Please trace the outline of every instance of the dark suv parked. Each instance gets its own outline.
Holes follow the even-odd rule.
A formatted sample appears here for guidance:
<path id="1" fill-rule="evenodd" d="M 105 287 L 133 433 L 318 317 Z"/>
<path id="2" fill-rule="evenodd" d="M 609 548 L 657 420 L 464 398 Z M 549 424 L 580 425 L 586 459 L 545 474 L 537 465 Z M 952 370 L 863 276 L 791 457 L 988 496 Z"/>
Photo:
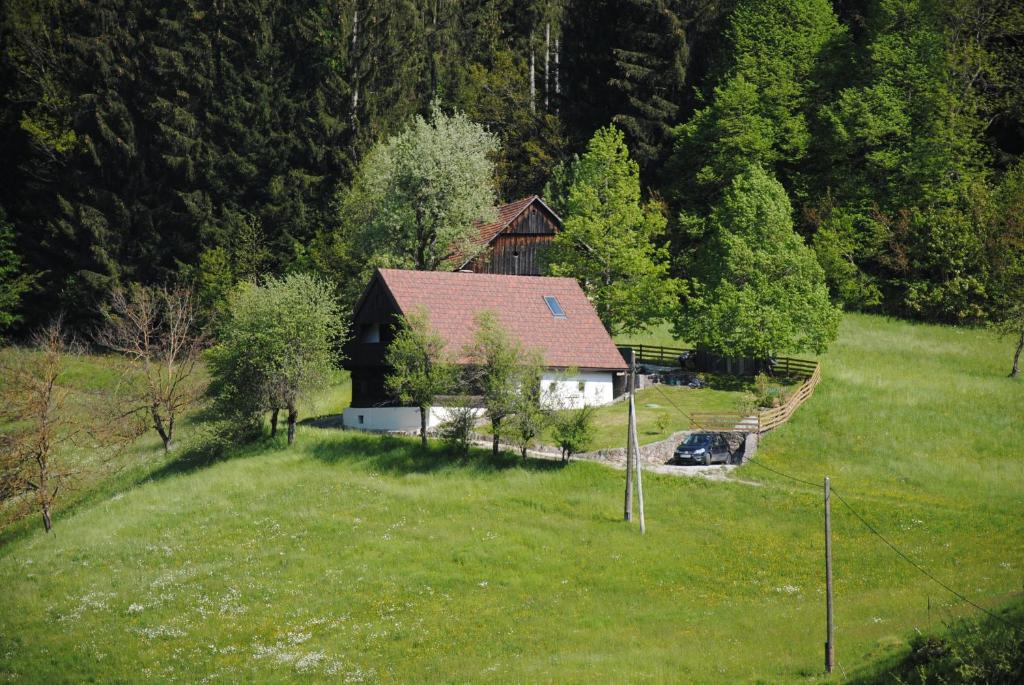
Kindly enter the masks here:
<path id="1" fill-rule="evenodd" d="M 729 447 L 726 441 L 722 435 L 715 433 L 697 432 L 689 435 L 676 449 L 670 463 L 679 464 L 698 464 L 709 465 L 713 463 L 729 463 L 731 459 Z"/>

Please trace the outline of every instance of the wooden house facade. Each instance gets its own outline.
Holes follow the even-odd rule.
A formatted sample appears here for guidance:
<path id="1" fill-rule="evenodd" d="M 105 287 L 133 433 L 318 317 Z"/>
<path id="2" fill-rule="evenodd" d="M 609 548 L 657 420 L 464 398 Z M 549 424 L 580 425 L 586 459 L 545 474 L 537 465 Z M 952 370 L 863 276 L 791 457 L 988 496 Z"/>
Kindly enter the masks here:
<path id="1" fill-rule="evenodd" d="M 474 241 L 475 246 L 484 249 L 471 259 L 456 258 L 454 262 L 455 270 L 465 270 L 481 273 L 530 276 L 541 275 L 541 254 L 544 249 L 562 229 L 561 218 L 538 196 L 534 195 L 497 208 L 498 217 L 496 221 L 485 224 L 479 223 L 475 226 L 479 234 Z"/>

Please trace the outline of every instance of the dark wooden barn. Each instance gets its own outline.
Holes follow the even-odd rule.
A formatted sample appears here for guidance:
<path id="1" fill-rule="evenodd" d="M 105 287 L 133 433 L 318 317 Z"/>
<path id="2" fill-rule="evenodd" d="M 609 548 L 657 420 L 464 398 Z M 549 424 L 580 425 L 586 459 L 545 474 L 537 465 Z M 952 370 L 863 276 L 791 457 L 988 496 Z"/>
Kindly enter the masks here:
<path id="1" fill-rule="evenodd" d="M 478 236 L 475 241 L 476 247 L 484 247 L 483 251 L 470 259 L 455 258 L 455 270 L 468 270 L 478 273 L 535 276 L 541 273 L 539 255 L 562 228 L 562 223 L 557 214 L 535 195 L 496 208 L 499 216 L 496 221 L 488 224 L 477 224 Z"/>

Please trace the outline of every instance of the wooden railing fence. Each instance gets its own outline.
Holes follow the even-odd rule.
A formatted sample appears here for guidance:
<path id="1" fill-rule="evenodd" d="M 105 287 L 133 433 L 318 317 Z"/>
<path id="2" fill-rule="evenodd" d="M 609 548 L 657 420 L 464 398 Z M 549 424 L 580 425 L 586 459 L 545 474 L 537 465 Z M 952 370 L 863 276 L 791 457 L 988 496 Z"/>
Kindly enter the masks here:
<path id="1" fill-rule="evenodd" d="M 763 409 L 749 415 L 737 413 L 694 413 L 689 415 L 695 429 L 728 432 L 749 432 L 764 433 L 781 425 L 790 419 L 799 407 L 810 398 L 821 379 L 821 367 L 819 362 L 787 357 L 776 357 L 775 373 L 803 378 L 802 383 L 781 406 L 769 409 Z M 670 366 L 677 365 L 682 354 L 696 352 L 692 349 L 646 345 L 633 345 L 637 362 Z"/>

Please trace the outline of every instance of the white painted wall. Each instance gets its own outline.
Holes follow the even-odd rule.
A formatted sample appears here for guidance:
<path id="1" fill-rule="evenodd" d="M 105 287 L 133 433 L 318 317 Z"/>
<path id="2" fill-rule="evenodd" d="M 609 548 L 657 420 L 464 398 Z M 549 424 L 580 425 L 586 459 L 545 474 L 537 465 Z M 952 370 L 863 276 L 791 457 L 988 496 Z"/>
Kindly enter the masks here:
<path id="1" fill-rule="evenodd" d="M 614 400 L 613 387 L 614 372 L 584 372 L 568 375 L 552 371 L 543 374 L 541 384 L 542 401 L 548 406 L 554 406 L 562 408 L 579 408 L 586 405 L 595 406 L 607 404 Z"/>
<path id="2" fill-rule="evenodd" d="M 420 413 L 417 407 L 370 407 L 368 408 L 346 408 L 343 413 L 343 423 L 344 427 L 379 432 L 419 432 L 420 426 Z M 435 428 L 447 418 L 447 407 L 431 407 L 428 419 L 428 429 Z M 477 416 L 483 415 L 483 409 L 477 409 Z"/>
<path id="3" fill-rule="evenodd" d="M 596 406 L 613 402 L 613 384 L 614 372 L 585 372 L 568 375 L 553 371 L 543 373 L 541 383 L 541 400 L 546 406 L 561 408 L 579 408 L 586 405 Z M 345 427 L 378 432 L 418 432 L 420 428 L 419 408 L 411 407 L 346 408 L 343 413 L 343 423 Z M 428 429 L 437 427 L 447 416 L 447 407 L 432 407 L 428 419 Z M 483 416 L 484 410 L 479 408 L 477 416 Z"/>

